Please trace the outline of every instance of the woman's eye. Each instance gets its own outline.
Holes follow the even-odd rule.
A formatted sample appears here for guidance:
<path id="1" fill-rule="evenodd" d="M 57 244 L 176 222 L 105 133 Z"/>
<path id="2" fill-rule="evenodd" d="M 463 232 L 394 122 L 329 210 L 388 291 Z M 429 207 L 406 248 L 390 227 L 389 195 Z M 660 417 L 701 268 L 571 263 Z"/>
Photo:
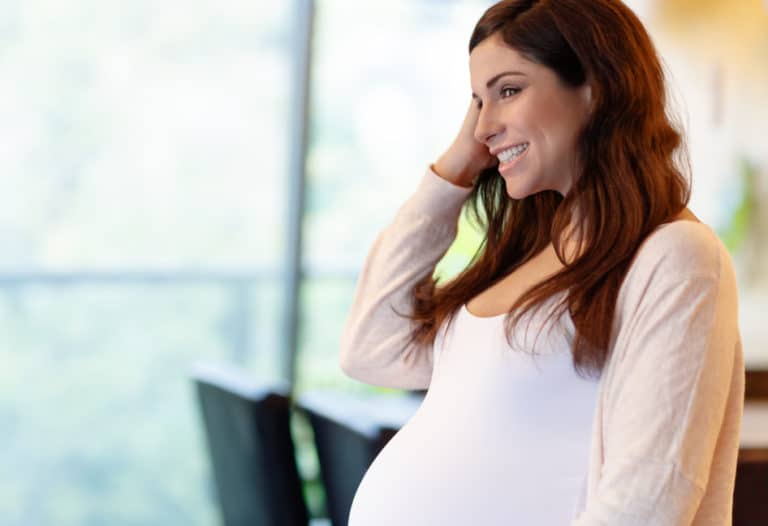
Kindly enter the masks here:
<path id="1" fill-rule="evenodd" d="M 507 86 L 507 87 L 502 88 L 501 92 L 502 96 L 506 95 L 507 96 L 511 96 L 516 93 L 520 91 L 520 89 L 518 88 L 511 87 Z M 509 95 L 505 94 L 509 93 Z"/>

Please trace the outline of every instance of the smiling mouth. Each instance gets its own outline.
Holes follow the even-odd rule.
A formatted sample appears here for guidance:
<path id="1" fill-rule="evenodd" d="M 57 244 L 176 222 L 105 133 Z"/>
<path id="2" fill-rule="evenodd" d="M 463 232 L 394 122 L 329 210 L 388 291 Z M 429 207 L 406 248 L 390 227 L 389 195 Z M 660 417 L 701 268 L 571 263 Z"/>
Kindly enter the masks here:
<path id="1" fill-rule="evenodd" d="M 528 148 L 529 144 L 528 142 L 524 142 L 526 143 L 521 143 L 506 149 L 498 153 L 497 157 L 501 163 L 507 162 L 514 159 L 521 154 Z"/>
<path id="2" fill-rule="evenodd" d="M 514 147 L 504 151 L 497 156 L 500 162 L 497 168 L 499 172 L 504 172 L 511 168 L 527 153 L 528 149 L 529 143 L 524 143 L 523 145 Z"/>

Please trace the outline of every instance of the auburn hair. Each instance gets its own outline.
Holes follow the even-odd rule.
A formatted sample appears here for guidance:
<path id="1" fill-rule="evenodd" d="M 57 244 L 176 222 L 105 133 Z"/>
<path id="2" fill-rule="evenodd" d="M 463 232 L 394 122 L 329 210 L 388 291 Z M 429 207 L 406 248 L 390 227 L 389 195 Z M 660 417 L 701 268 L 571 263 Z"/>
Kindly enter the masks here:
<path id="1" fill-rule="evenodd" d="M 563 269 L 531 287 L 511 306 L 504 323 L 508 341 L 524 313 L 540 307 L 557 293 L 563 295 L 549 318 L 568 311 L 576 331 L 572 344 L 573 366 L 578 375 L 599 376 L 608 359 L 617 295 L 640 244 L 653 230 L 677 216 L 688 204 L 690 193 L 690 167 L 684 143 L 667 110 L 664 73 L 652 41 L 637 16 L 619 0 L 504 0 L 487 9 L 475 26 L 469 42 L 469 51 L 497 32 L 506 44 L 529 60 L 552 69 L 565 84 L 575 88 L 590 81 L 593 111 L 577 139 L 577 155 L 582 162 L 567 196 L 549 189 L 518 200 L 507 197 L 505 183 L 495 167 L 480 172 L 464 206 L 484 232 L 482 242 L 466 268 L 448 283 L 438 287 L 439 278 L 433 278 L 434 269 L 412 287 L 413 313 L 397 313 L 414 321 L 410 342 L 430 347 L 445 319 L 449 324 L 463 304 L 522 265 L 552 243 Z M 578 210 L 579 251 L 574 259 L 566 262 L 564 240 L 574 211 Z"/>

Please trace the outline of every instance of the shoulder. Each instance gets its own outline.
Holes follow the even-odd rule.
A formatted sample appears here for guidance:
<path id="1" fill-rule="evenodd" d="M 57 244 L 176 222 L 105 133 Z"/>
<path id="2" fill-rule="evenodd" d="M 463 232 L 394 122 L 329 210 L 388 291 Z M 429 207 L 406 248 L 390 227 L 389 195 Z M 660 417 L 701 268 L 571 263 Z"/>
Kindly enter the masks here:
<path id="1" fill-rule="evenodd" d="M 639 247 L 626 278 L 662 280 L 683 280 L 687 278 L 708 276 L 718 280 L 722 272 L 724 246 L 714 231 L 704 223 L 686 220 L 681 220 L 661 225 L 648 235 Z"/>
<path id="2" fill-rule="evenodd" d="M 617 344 L 629 344 L 627 340 L 620 340 L 623 328 L 627 327 L 630 335 L 637 329 L 666 335 L 668 346 L 660 345 L 659 349 L 669 350 L 674 342 L 680 343 L 681 337 L 690 343 L 693 333 L 714 337 L 716 331 L 722 331 L 716 338 L 729 338 L 734 342 L 738 340 L 738 293 L 733 263 L 729 252 L 714 230 L 704 223 L 682 220 L 659 226 L 642 242 L 619 290 L 613 328 Z M 680 349 L 692 349 L 691 345 L 680 344 Z"/>
<path id="3" fill-rule="evenodd" d="M 717 289 L 725 282 L 731 288 L 735 288 L 735 279 L 731 261 L 727 250 L 715 232 L 707 224 L 686 220 L 682 220 L 660 225 L 641 242 L 619 290 L 618 301 L 620 309 L 630 308 L 663 295 L 672 287 L 680 286 L 695 279 L 701 288 L 703 283 L 708 283 L 710 288 Z"/>
<path id="4" fill-rule="evenodd" d="M 678 308 L 681 312 L 696 313 L 698 308 L 692 308 L 693 303 L 708 304 L 714 309 L 720 309 L 724 317 L 730 320 L 736 314 L 737 292 L 735 274 L 729 253 L 716 233 L 707 224 L 686 220 L 682 220 L 661 225 L 645 238 L 638 249 L 618 292 L 614 331 L 630 317 L 643 313 L 648 316 L 667 314 Z"/>

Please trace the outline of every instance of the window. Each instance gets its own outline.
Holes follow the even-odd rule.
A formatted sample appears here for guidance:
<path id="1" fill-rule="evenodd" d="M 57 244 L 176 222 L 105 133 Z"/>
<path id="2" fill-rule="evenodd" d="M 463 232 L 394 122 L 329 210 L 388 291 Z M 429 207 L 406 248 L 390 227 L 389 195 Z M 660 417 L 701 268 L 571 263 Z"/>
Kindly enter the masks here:
<path id="1" fill-rule="evenodd" d="M 6 525 L 163 524 L 214 524 L 218 522 L 198 408 L 188 376 L 192 363 L 202 358 L 232 362 L 265 375 L 276 374 L 280 303 L 278 285 L 284 256 L 283 233 L 288 144 L 290 13 L 285 3 L 234 1 L 224 2 L 77 1 L 64 3 L 6 1 L 0 28 L 0 101 L 3 175 L 0 179 L 0 347 L 3 357 L 0 426 L 3 430 L 0 477 L 0 515 Z"/>

